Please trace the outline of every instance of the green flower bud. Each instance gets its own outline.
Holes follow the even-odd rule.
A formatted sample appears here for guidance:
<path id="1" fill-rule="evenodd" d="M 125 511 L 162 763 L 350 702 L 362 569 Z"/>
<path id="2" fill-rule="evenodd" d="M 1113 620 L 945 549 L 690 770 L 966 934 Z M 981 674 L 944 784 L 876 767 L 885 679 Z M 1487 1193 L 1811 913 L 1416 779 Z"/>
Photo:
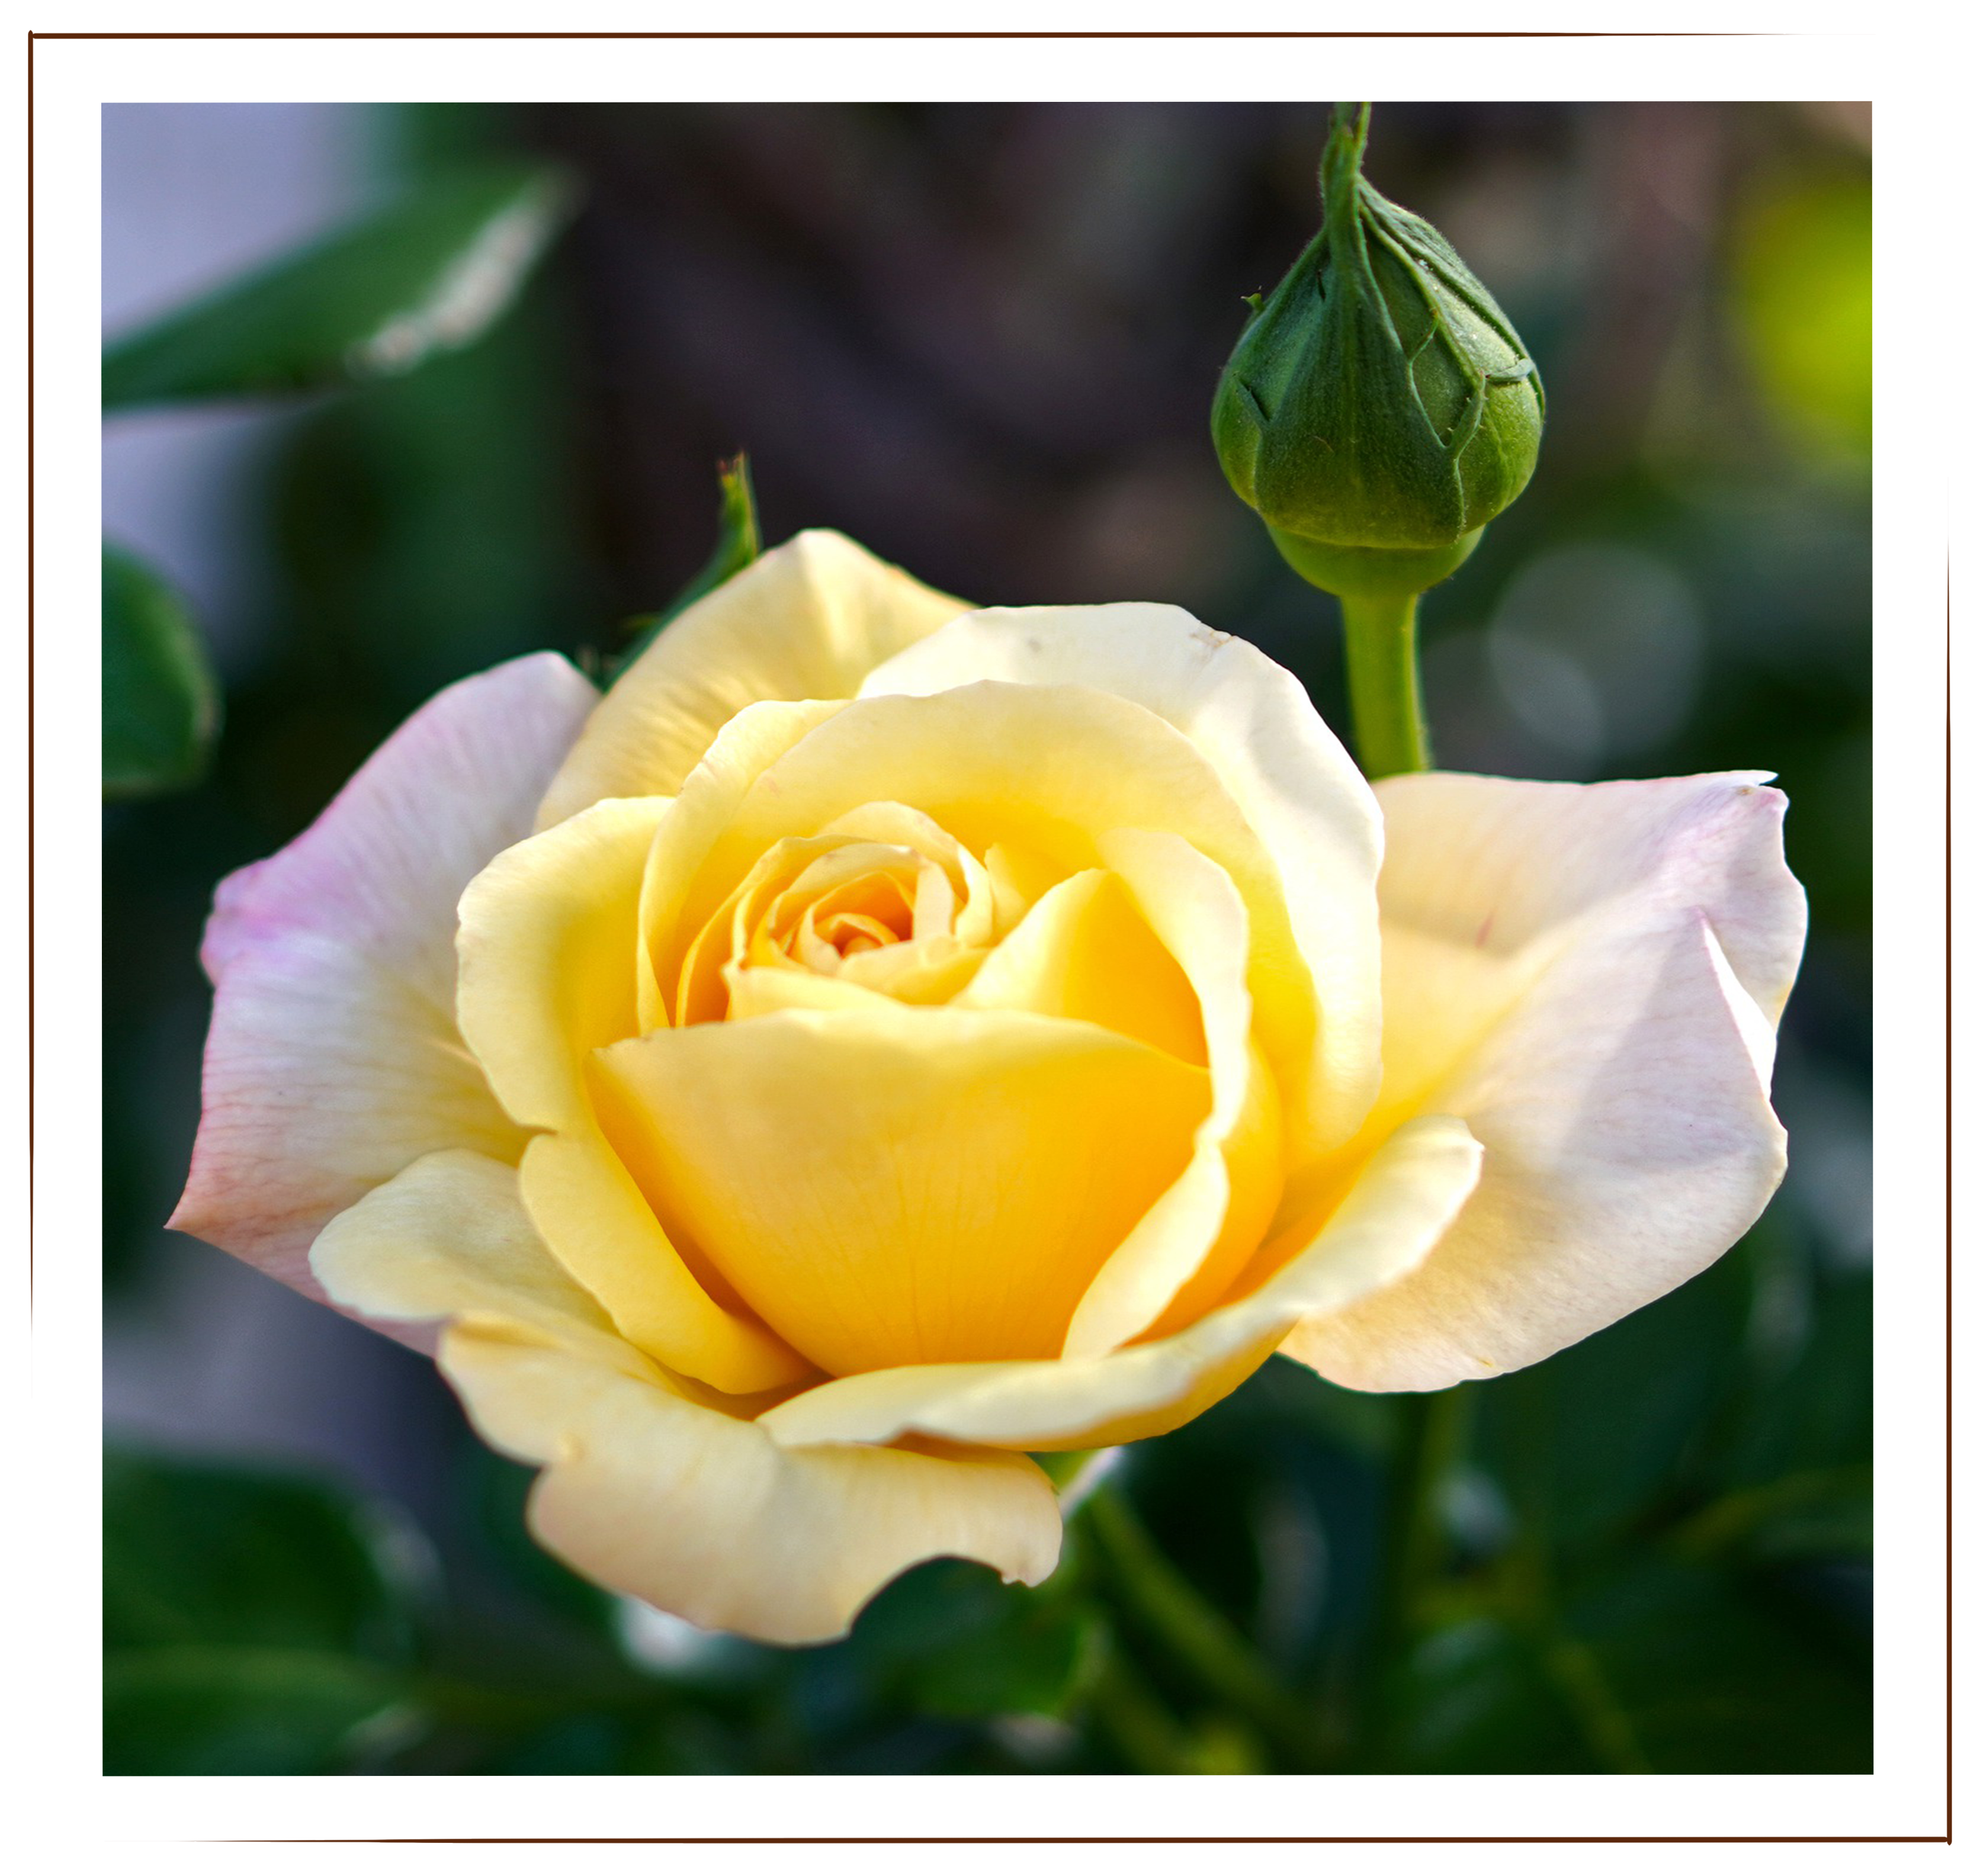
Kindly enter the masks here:
<path id="1" fill-rule="evenodd" d="M 1520 493 L 1535 467 L 1545 403 L 1539 377 L 1522 341 L 1490 295 L 1434 227 L 1380 196 L 1360 175 L 1370 108 L 1337 106 L 1321 170 L 1324 226 L 1268 299 L 1251 298 L 1254 311 L 1222 374 L 1213 409 L 1212 433 L 1228 480 L 1264 520 L 1284 556 L 1313 583 L 1335 592 L 1399 596 L 1419 591 L 1451 573 L 1475 546 L 1480 530 Z"/>

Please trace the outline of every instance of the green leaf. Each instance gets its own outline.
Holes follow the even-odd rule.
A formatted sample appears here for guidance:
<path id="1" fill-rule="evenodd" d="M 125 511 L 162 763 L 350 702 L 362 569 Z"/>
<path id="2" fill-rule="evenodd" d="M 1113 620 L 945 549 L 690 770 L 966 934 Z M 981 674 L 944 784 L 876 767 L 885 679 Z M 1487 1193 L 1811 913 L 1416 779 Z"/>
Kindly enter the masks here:
<path id="1" fill-rule="evenodd" d="M 752 562 L 762 553 L 761 535 L 746 453 L 739 453 L 733 459 L 718 463 L 717 472 L 720 492 L 716 545 L 709 559 L 671 603 L 661 612 L 633 620 L 632 628 L 636 635 L 619 659 L 613 681 L 633 664 L 669 623 Z"/>
<path id="2" fill-rule="evenodd" d="M 537 1473 L 475 1443 L 463 1448 L 455 1476 L 467 1532 L 485 1563 L 524 1594 L 603 1638 L 614 1635 L 616 1597 L 568 1568 L 540 1545 L 527 1529 L 527 1503 Z"/>
<path id="3" fill-rule="evenodd" d="M 872 1681 L 919 1713 L 957 1720 L 1017 1714 L 1057 1716 L 1075 1699 L 1096 1662 L 1097 1619 L 1067 1597 L 1001 1585 L 979 1566 L 942 1562 L 918 1569 L 889 1587 L 860 1618 L 851 1646 Z"/>
<path id="4" fill-rule="evenodd" d="M 1671 1534 L 1678 1554 L 1703 1560 L 1738 1556 L 1756 1563 L 1776 1563 L 1825 1557 L 1869 1556 L 1872 1535 L 1871 1468 L 1866 1465 L 1790 1473 L 1767 1483 L 1725 1494 L 1687 1519 Z"/>
<path id="5" fill-rule="evenodd" d="M 308 1477 L 186 1462 L 113 1449 L 104 1459 L 105 1635 L 106 1648 L 206 1644 L 337 1650 L 396 1661 L 410 1653 L 414 1616 L 424 1588 L 417 1538 L 374 1506 Z"/>
<path id="6" fill-rule="evenodd" d="M 1056 1716 L 1064 1712 L 1086 1678 L 1097 1644 L 1098 1618 L 1065 1609 L 1033 1607 L 1002 1625 L 962 1635 L 935 1649 L 917 1666 L 911 1692 L 924 1712 L 948 1718 L 970 1718 L 1015 1714 Z"/>
<path id="7" fill-rule="evenodd" d="M 440 178 L 383 211 L 111 344 L 102 359 L 102 401 L 105 410 L 168 402 L 298 392 L 404 374 L 435 356 L 469 346 L 502 315 L 573 209 L 575 191 L 561 171 L 504 161 Z"/>
<path id="8" fill-rule="evenodd" d="M 277 587 L 272 598 L 289 629 L 257 674 L 257 688 L 318 689 L 323 649 L 333 645 L 348 662 L 350 696 L 370 714 L 364 745 L 442 686 L 493 663 L 546 646 L 576 648 L 605 603 L 583 546 L 571 421 L 575 400 L 561 390 L 561 336 L 549 296 L 532 291 L 480 344 L 358 395 L 322 400 L 287 433 L 264 478 Z M 312 804 L 354 757 L 327 749 L 317 751 Z M 287 756 L 281 765 L 292 788 L 301 780 Z"/>
<path id="9" fill-rule="evenodd" d="M 1497 1615 L 1474 1614 L 1449 1622 L 1424 1639 L 1410 1653 L 1399 1680 L 1390 1759 L 1378 1769 L 1418 1772 L 1482 1774 L 1590 1771 L 1603 1770 L 1546 1670 L 1541 1649 L 1515 1623 Z"/>
<path id="10" fill-rule="evenodd" d="M 1475 1386 L 1475 1456 L 1506 1490 L 1527 1539 L 1566 1554 L 1585 1554 L 1682 1486 L 1700 1439 L 1739 1383 L 1741 1346 L 1751 1300 L 1750 1270 L 1736 1253 L 1652 1305 L 1530 1368 Z"/>
<path id="11" fill-rule="evenodd" d="M 415 1536 L 377 1507 L 311 1479 L 112 1449 L 104 1456 L 105 1745 L 106 1769 L 114 1772 L 273 1772 L 333 1770 L 419 1723 L 410 1676 L 425 1577 Z"/>
<path id="12" fill-rule="evenodd" d="M 1872 1456 L 1872 1283 L 1867 1272 L 1818 1275 L 1809 1287 L 1805 1337 L 1786 1371 L 1755 1378 L 1729 1426 L 1723 1453 L 1715 1456 L 1715 1475 L 1732 1487 L 1764 1484 L 1792 1473 L 1869 1466 Z"/>
<path id="13" fill-rule="evenodd" d="M 1839 1773 L 1871 1770 L 1872 1690 L 1868 1667 L 1798 1620 L 1775 1585 L 1676 1562 L 1651 1559 L 1635 1563 L 1571 1598 L 1563 1612 L 1565 1625 L 1583 1642 L 1650 1766 L 1661 1771 Z"/>
<path id="14" fill-rule="evenodd" d="M 199 779 L 220 721 L 220 696 L 196 629 L 181 600 L 150 568 L 130 554 L 107 544 L 103 548 L 102 679 L 102 786 L 106 799 L 130 797 L 186 786 Z"/>
<path id="15" fill-rule="evenodd" d="M 348 1656 L 301 1650 L 194 1646 L 124 1651 L 105 1659 L 104 1771 L 112 1775 L 294 1774 L 342 1770 L 420 1727 L 404 1672 Z"/>
<path id="16" fill-rule="evenodd" d="M 1395 1770 L 1446 1773 L 1620 1771 L 1797 1773 L 1867 1771 L 1871 1767 L 1871 1689 L 1867 1656 L 1799 1614 L 1780 1585 L 1650 1556 L 1622 1564 L 1566 1595 L 1558 1614 L 1513 1602 L 1501 1613 L 1487 1600 L 1427 1637 L 1414 1649 L 1401 1681 Z"/>

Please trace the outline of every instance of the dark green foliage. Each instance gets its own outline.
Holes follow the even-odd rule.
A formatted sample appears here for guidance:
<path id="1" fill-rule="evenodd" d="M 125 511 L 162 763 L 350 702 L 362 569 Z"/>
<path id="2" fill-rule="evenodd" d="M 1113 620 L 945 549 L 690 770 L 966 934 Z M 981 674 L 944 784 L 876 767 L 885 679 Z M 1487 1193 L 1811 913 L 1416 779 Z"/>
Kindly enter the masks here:
<path id="1" fill-rule="evenodd" d="M 104 1463 L 105 1770 L 112 1773 L 294 1772 L 339 1769 L 418 1726 L 409 1671 L 422 1604 L 421 1539 L 380 1511 L 311 1480 L 112 1450 Z"/>
<path id="2" fill-rule="evenodd" d="M 133 555 L 105 544 L 102 557 L 102 786 L 105 798 L 130 797 L 189 785 L 203 772 L 220 719 L 219 694 L 196 629 L 180 599 L 154 573 Z"/>

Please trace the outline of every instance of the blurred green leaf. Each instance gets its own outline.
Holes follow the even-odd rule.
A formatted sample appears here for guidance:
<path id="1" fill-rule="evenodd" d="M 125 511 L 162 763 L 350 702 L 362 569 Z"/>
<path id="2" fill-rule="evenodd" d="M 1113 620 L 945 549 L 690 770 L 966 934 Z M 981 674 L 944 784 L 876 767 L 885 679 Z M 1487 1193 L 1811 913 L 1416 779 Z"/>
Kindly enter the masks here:
<path id="1" fill-rule="evenodd" d="M 932 1651 L 915 1664 L 911 1688 L 926 1712 L 965 1719 L 1025 1713 L 1055 1718 L 1065 1712 L 1084 1682 L 1098 1632 L 1095 1617 L 1061 1606 L 1035 1605 L 1004 1623 L 956 1638 Z"/>
<path id="2" fill-rule="evenodd" d="M 1075 1698 L 1095 1663 L 1098 1639 L 1094 1615 L 1066 1595 L 1003 1585 L 978 1566 L 943 1562 L 915 1570 L 888 1589 L 859 1619 L 851 1647 L 859 1663 L 890 1698 L 902 1700 L 919 1712 L 955 1720 L 1019 1714 L 1057 1716 Z"/>
<path id="3" fill-rule="evenodd" d="M 1438 1772 L 1699 1771 L 1808 1773 L 1866 1771 L 1871 1768 L 1871 1694 L 1867 1661 L 1796 1615 L 1772 1582 L 1654 1556 L 1637 1556 L 1567 1595 L 1557 1614 L 1513 1599 L 1503 1614 L 1487 1605 L 1443 1625 L 1418 1645 L 1403 1676 L 1395 1770 Z"/>
<path id="4" fill-rule="evenodd" d="M 1767 1561 L 1869 1554 L 1872 1536 L 1871 1469 L 1866 1466 L 1796 1473 L 1716 1499 L 1681 1524 L 1673 1535 L 1674 1545 L 1682 1555 L 1704 1559 L 1738 1555 Z"/>
<path id="5" fill-rule="evenodd" d="M 1772 1585 L 1675 1562 L 1642 1559 L 1578 1594 L 1563 1611 L 1564 1625 L 1586 1644 L 1651 1767 L 1669 1772 L 1866 1772 L 1871 1769 L 1871 1691 L 1866 1667 L 1796 1624 Z"/>
<path id="6" fill-rule="evenodd" d="M 1590 1771 L 1603 1770 L 1546 1672 L 1541 1651 L 1515 1623 L 1500 1615 L 1478 1614 L 1449 1622 L 1427 1637 L 1413 1650 L 1399 1678 L 1389 1770 L 1446 1773 Z"/>
<path id="7" fill-rule="evenodd" d="M 134 796 L 190 785 L 203 772 L 219 720 L 220 696 L 196 629 L 181 600 L 154 572 L 132 555 L 106 543 L 102 550 L 102 786 L 106 799 Z"/>
<path id="8" fill-rule="evenodd" d="M 105 1675 L 105 1771 L 112 1775 L 294 1774 L 335 1771 L 420 1725 L 403 1672 L 365 1659 L 304 1650 L 194 1645 L 131 1651 L 107 1657 Z"/>
<path id="9" fill-rule="evenodd" d="M 753 561 L 762 552 L 761 535 L 746 453 L 718 463 L 717 473 L 720 492 L 716 545 L 708 560 L 666 609 L 633 623 L 636 634 L 619 660 L 617 676 L 630 666 L 672 620 Z"/>
<path id="10" fill-rule="evenodd" d="M 107 1649 L 204 1643 L 341 1650 L 391 1661 L 408 1655 L 421 1585 L 413 1547 L 419 1541 L 363 1502 L 313 1479 L 114 1450 L 104 1457 L 105 1635 Z"/>
<path id="11" fill-rule="evenodd" d="M 1831 1569 L 1863 1557 L 1869 1542 L 1867 1283 L 1823 1279 L 1809 1295 L 1805 1263 L 1779 1233 L 1756 1237 L 1670 1296 L 1535 1367 L 1476 1390 L 1477 1458 L 1506 1486 L 1520 1526 L 1513 1552 L 1448 1592 L 1443 1619 L 1418 1645 L 1404 1675 L 1396 1746 L 1402 1768 L 1420 1771 L 1849 1771 L 1869 1768 L 1867 1605 Z"/>
<path id="12" fill-rule="evenodd" d="M 415 1726 L 410 1675 L 422 1579 L 412 1536 L 370 1506 L 311 1479 L 115 1451 L 105 1453 L 104 1476 L 105 1752 L 111 1772 L 312 1771 L 343 1763 L 366 1742 L 384 1743 L 390 1712 Z"/>
<path id="13" fill-rule="evenodd" d="M 1536 1366 L 1473 1387 L 1477 1458 L 1504 1488 L 1528 1539 L 1558 1552 L 1585 1553 L 1678 1486 L 1709 1417 L 1735 1387 L 1751 1291 L 1749 1268 L 1738 1256 L 1729 1256 L 1669 1295 Z"/>
<path id="14" fill-rule="evenodd" d="M 1201 1723 L 1184 1742 L 1174 1770 L 1158 1782 L 1163 1807 L 1182 1817 L 1254 1817 L 1265 1808 L 1265 1795 L 1271 1787 L 1271 1772 L 1262 1748 L 1245 1729 L 1219 1717 Z"/>
<path id="15" fill-rule="evenodd" d="M 241 751 L 260 784 L 282 795 L 299 788 L 311 812 L 367 748 L 436 689 L 498 660 L 548 646 L 576 649 L 612 609 L 588 578 L 571 406 L 554 393 L 543 360 L 562 344 L 553 283 L 540 280 L 502 325 L 473 349 L 440 359 L 410 377 L 370 386 L 314 410 L 289 435 L 269 476 L 281 613 L 288 624 L 261 698 L 321 723 L 324 690 L 370 712 L 368 722 L 338 726 L 355 745 L 316 750 L 306 785 L 288 735 Z"/>
<path id="16" fill-rule="evenodd" d="M 437 178 L 371 217 L 110 344 L 103 356 L 102 400 L 105 410 L 143 404 L 307 390 L 407 374 L 434 356 L 467 347 L 500 317 L 573 209 L 574 190 L 560 171 L 503 161 Z"/>
<path id="17" fill-rule="evenodd" d="M 1800 1346 L 1785 1373 L 1753 1376 L 1713 1462 L 1714 1476 L 1731 1488 L 1764 1485 L 1792 1474 L 1869 1467 L 1872 1455 L 1872 1280 L 1867 1270 L 1816 1277 L 1807 1299 L 1809 1319 Z"/>
<path id="18" fill-rule="evenodd" d="M 463 1444 L 455 1481 L 467 1532 L 484 1558 L 507 1581 L 529 1597 L 602 1637 L 613 1633 L 616 1599 L 610 1592 L 576 1574 L 540 1545 L 527 1529 L 527 1504 L 537 1474 L 474 1441 Z"/>

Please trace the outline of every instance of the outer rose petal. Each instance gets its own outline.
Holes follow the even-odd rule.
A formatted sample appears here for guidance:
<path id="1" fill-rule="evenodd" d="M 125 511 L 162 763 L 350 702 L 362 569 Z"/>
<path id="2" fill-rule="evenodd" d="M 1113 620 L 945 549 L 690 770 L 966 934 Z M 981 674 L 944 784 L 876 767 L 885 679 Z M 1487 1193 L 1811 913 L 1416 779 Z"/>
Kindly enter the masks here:
<path id="1" fill-rule="evenodd" d="M 311 1266 L 324 1290 L 340 1304 L 375 1322 L 451 1320 L 538 1338 L 641 1380 L 656 1380 L 664 1372 L 618 1333 L 599 1303 L 550 1254 L 520 1201 L 515 1168 L 472 1152 L 455 1150 L 425 1156 L 331 1220 L 318 1236 L 311 1251 Z"/>
<path id="2" fill-rule="evenodd" d="M 540 1540 L 584 1574 L 708 1627 L 789 1645 L 831 1641 L 845 1633 L 859 1609 L 885 1582 L 916 1562 L 951 1555 L 988 1562 L 1008 1581 L 1040 1582 L 1056 1565 L 1062 1528 L 1052 1486 L 1034 1463 L 1015 1454 L 977 1451 L 939 1454 L 857 1445 L 789 1452 L 759 1429 L 561 1353 L 460 1330 L 444 1337 L 440 1360 L 484 1438 L 516 1458 L 549 1466 L 530 1499 L 529 1523 Z"/>
<path id="3" fill-rule="evenodd" d="M 762 557 L 676 619 L 613 686 L 544 796 L 537 824 L 543 828 L 606 797 L 675 794 L 724 725 L 746 706 L 760 702 L 849 699 L 870 669 L 966 609 L 965 603 L 931 589 L 836 532 L 808 530 Z"/>
<path id="4" fill-rule="evenodd" d="M 540 1540 L 590 1577 L 706 1625 L 786 1644 L 826 1641 L 842 1634 L 860 1605 L 893 1575 L 929 1557 L 954 1554 L 988 1562 L 1008 1580 L 1040 1582 L 1055 1565 L 1061 1532 L 1052 1487 L 1033 1463 L 1010 1453 L 904 1452 L 862 1446 L 786 1452 L 754 1423 L 713 1405 L 716 1397 L 656 1366 L 613 1334 L 602 1313 L 541 1246 L 520 1204 L 511 1170 L 470 1154 L 448 1152 L 421 1160 L 333 1221 L 314 1253 L 324 1282 L 342 1304 L 377 1315 L 453 1317 L 440 1358 L 483 1437 L 517 1458 L 548 1466 L 531 1495 L 529 1520 Z"/>
<path id="5" fill-rule="evenodd" d="M 1286 1114 L 1292 1151 L 1300 1155 L 1334 1147 L 1349 1137 L 1366 1115 L 1379 1081 L 1378 943 L 1374 888 L 1383 838 L 1380 817 L 1366 782 L 1294 677 L 1247 642 L 1212 630 L 1173 606 L 1128 603 L 1081 607 L 985 609 L 958 618 L 871 673 L 860 695 L 924 695 L 984 680 L 1092 687 L 1142 706 L 1179 729 L 1211 765 L 1272 857 L 1300 955 L 1316 986 L 1321 1015 L 1311 1061 L 1286 1079 Z"/>
<path id="6" fill-rule="evenodd" d="M 1387 1084 L 1360 1149 L 1404 1113 L 1428 1108 L 1463 1116 L 1487 1150 L 1480 1188 L 1456 1226 L 1420 1270 L 1350 1310 L 1295 1330 L 1285 1350 L 1340 1384 L 1377 1390 L 1432 1389 L 1528 1365 L 1653 1300 L 1709 1265 L 1751 1224 L 1779 1181 L 1786 1138 L 1768 1104 L 1774 1026 L 1796 969 L 1806 927 L 1805 901 L 1780 852 L 1781 795 L 1746 774 L 1580 786 L 1434 774 L 1394 778 L 1378 789 L 1390 830 L 1383 890 Z"/>
<path id="7" fill-rule="evenodd" d="M 561 657 L 540 653 L 463 680 L 437 695 L 384 744 L 305 832 L 280 853 L 234 874 L 219 887 L 201 957 L 217 989 L 204 1062 L 204 1110 L 187 1187 L 171 1220 L 321 1300 L 306 1260 L 310 1243 L 326 1220 L 424 1153 L 456 1144 L 513 1160 L 523 1137 L 498 1107 L 454 1027 L 454 908 L 463 888 L 494 855 L 527 834 L 540 795 L 598 699 L 592 686 Z"/>
<path id="8" fill-rule="evenodd" d="M 1334 1214 L 1261 1287 L 1174 1336 L 1094 1357 L 897 1368 L 836 1380 L 796 1395 L 767 1411 L 759 1423 L 786 1445 L 894 1440 L 909 1433 L 1032 1451 L 1075 1449 L 1150 1437 L 1184 1423 L 1221 1399 L 1263 1363 L 1295 1323 L 1341 1309 L 1401 1277 L 1430 1252 L 1464 1204 L 1478 1178 L 1480 1151 L 1460 1120 L 1427 1115 L 1404 1124 L 1371 1158 Z"/>

